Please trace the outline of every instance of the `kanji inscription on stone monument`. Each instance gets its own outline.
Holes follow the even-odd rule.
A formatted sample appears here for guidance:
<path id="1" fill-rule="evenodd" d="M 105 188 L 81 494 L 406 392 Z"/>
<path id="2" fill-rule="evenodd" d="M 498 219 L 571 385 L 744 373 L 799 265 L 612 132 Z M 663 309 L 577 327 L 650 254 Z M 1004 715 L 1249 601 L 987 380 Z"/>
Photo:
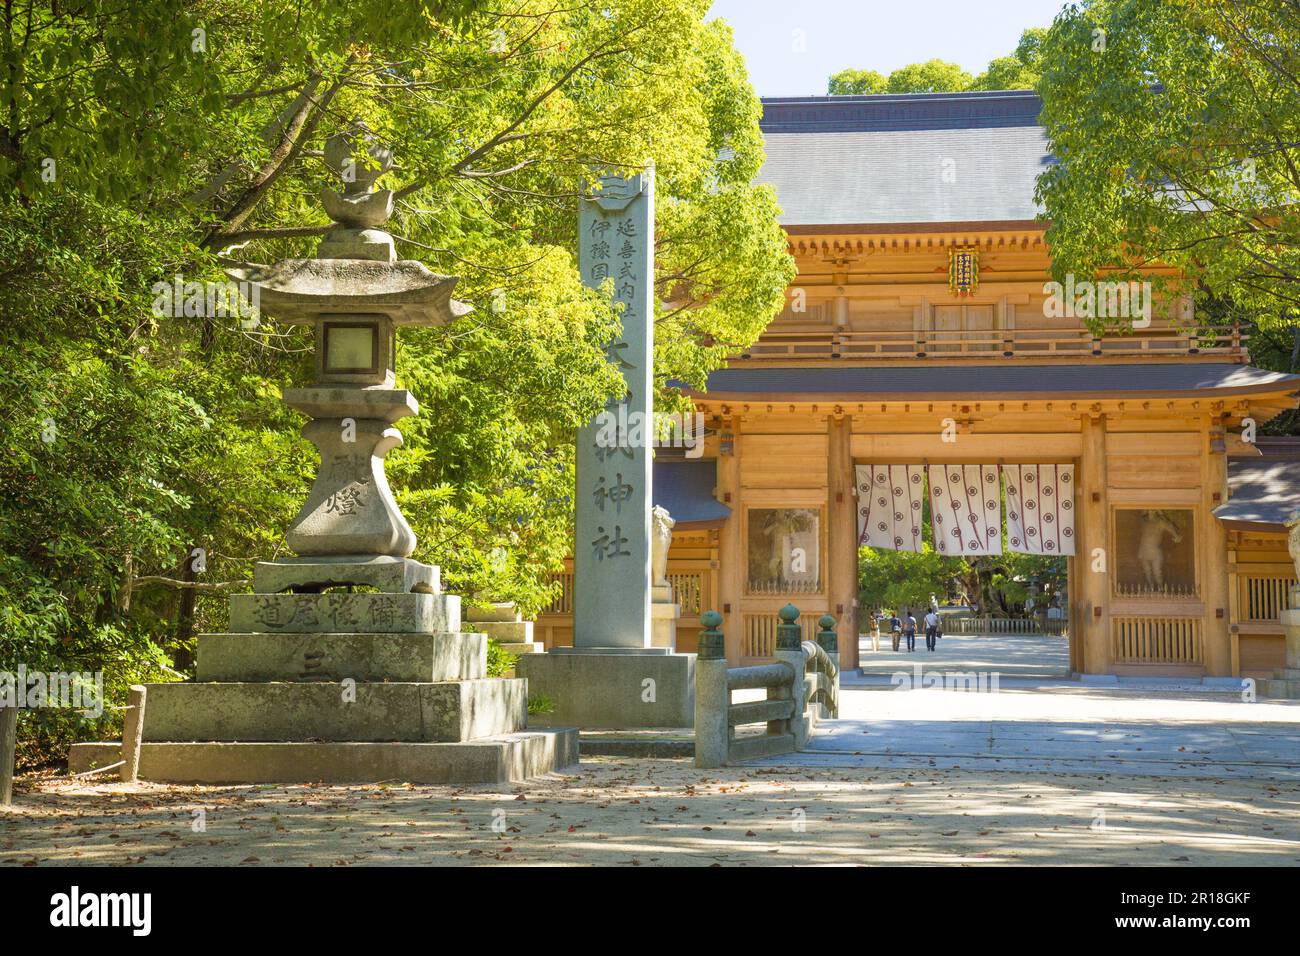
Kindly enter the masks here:
<path id="1" fill-rule="evenodd" d="M 608 287 L 614 301 L 622 304 L 622 333 L 608 348 L 609 360 L 619 368 L 626 383 L 626 395 L 610 402 L 602 416 L 579 430 L 577 453 L 577 503 L 574 596 L 574 648 L 637 649 L 651 647 L 650 578 L 651 439 L 654 296 L 653 249 L 653 170 L 628 178 L 611 176 L 600 179 L 600 188 L 580 202 L 580 266 L 584 283 L 594 288 Z"/>

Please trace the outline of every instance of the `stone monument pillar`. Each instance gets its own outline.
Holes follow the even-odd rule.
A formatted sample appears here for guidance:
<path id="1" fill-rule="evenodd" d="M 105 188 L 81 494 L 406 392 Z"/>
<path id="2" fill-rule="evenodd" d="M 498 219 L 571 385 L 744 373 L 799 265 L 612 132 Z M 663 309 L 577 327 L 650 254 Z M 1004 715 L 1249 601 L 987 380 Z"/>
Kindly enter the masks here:
<path id="1" fill-rule="evenodd" d="M 654 218 L 653 170 L 628 178 L 603 176 L 596 191 L 579 203 L 579 265 L 584 283 L 599 290 L 612 283 L 613 301 L 622 305 L 622 335 L 609 347 L 608 356 L 624 377 L 626 394 L 611 400 L 602 415 L 579 431 L 577 441 L 576 544 L 574 554 L 574 648 L 643 651 L 651 646 L 650 585 L 651 485 L 654 289 L 653 254 Z"/>
<path id="2" fill-rule="evenodd" d="M 577 433 L 576 536 L 574 555 L 574 645 L 520 658 L 518 673 L 529 680 L 531 688 L 555 701 L 554 721 L 591 728 L 688 727 L 694 720 L 694 655 L 674 654 L 675 641 L 655 640 L 655 608 L 671 613 L 673 604 L 651 604 L 651 444 L 653 440 L 654 203 L 653 170 L 628 178 L 605 176 L 592 194 L 579 201 L 579 263 L 584 284 L 609 291 L 622 310 L 623 334 L 609 347 L 608 360 L 620 370 L 626 384 L 626 394 L 611 401 L 603 413 Z"/>
<path id="3" fill-rule="evenodd" d="M 461 631 L 460 598 L 441 592 L 439 568 L 411 559 L 417 540 L 393 497 L 384 473 L 384 456 L 403 441 L 393 423 L 420 410 L 411 393 L 395 387 L 394 364 L 397 326 L 445 324 L 469 309 L 450 297 L 457 278 L 434 274 L 420 262 L 397 260 L 392 237 L 381 229 L 393 210 L 393 193 L 373 187 L 393 161 L 361 128 L 327 141 L 324 161 L 341 177 L 343 192 L 325 191 L 322 202 L 337 224 L 322 240 L 317 257 L 230 269 L 232 277 L 256 285 L 263 313 L 280 323 L 312 326 L 316 344 L 316 381 L 310 387 L 285 390 L 285 403 L 311 417 L 303 431 L 321 454 L 315 482 L 285 538 L 297 556 L 256 565 L 252 593 L 231 595 L 229 633 L 199 635 L 196 681 L 149 686 L 140 775 L 149 780 L 205 783 L 386 780 L 462 784 L 516 780 L 576 763 L 576 731 L 526 732 L 528 684 L 520 679 L 489 679 L 486 674 L 487 636 Z"/>

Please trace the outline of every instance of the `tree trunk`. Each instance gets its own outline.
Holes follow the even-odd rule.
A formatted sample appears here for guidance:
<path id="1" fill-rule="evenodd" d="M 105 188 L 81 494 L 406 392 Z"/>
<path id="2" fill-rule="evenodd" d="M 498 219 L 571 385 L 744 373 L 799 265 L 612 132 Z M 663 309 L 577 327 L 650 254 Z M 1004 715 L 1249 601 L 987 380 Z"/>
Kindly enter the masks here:
<path id="1" fill-rule="evenodd" d="M 272 150 L 268 160 L 247 185 L 242 194 L 221 215 L 222 225 L 213 229 L 203 241 L 206 248 L 215 249 L 222 245 L 225 235 L 239 230 L 252 215 L 257 206 L 278 179 L 296 160 L 306 142 L 311 139 L 331 102 L 346 81 L 346 76 L 332 84 L 316 99 L 310 95 L 300 99 L 300 105 L 282 129 L 279 142 Z"/>
<path id="2" fill-rule="evenodd" d="M 175 647 L 173 657 L 176 670 L 189 671 L 194 666 L 194 655 L 189 646 L 193 637 L 197 590 L 192 587 L 181 588 L 174 639 Z M 196 580 L 192 556 L 195 549 L 202 546 L 196 543 L 187 548 L 181 571 L 181 579 L 187 582 L 192 582 Z"/>
<path id="3" fill-rule="evenodd" d="M 124 558 L 122 584 L 119 592 L 117 609 L 120 616 L 125 617 L 130 610 L 132 595 L 132 585 L 134 574 L 133 552 L 128 551 Z"/>

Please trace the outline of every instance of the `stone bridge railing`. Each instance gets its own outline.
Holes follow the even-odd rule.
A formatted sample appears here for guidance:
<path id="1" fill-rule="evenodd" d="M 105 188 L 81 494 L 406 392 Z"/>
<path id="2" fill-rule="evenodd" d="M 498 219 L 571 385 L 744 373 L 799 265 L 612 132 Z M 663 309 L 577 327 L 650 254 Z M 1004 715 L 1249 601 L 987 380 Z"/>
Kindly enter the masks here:
<path id="1" fill-rule="evenodd" d="M 835 618 L 829 615 L 820 618 L 817 641 L 802 642 L 797 608 L 789 604 L 780 611 L 774 663 L 735 668 L 727 667 L 720 615 L 712 610 L 700 616 L 704 627 L 699 636 L 695 678 L 695 766 L 702 768 L 715 768 L 766 755 L 792 752 L 804 749 L 818 719 L 838 716 L 839 660 Z M 766 700 L 732 703 L 733 690 L 766 689 Z M 736 727 L 766 722 L 765 734 L 736 737 Z"/>

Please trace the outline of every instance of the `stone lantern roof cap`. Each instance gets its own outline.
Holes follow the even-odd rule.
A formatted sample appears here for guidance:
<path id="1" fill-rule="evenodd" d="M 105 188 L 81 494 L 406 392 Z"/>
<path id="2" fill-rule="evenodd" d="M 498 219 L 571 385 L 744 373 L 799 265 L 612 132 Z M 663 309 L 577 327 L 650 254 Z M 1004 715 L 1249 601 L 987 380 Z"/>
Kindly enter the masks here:
<path id="1" fill-rule="evenodd" d="M 250 283 L 260 295 L 259 308 L 266 315 L 285 324 L 314 324 L 328 314 L 383 314 L 399 325 L 444 325 L 472 311 L 472 306 L 450 298 L 459 277 L 436 274 L 418 260 L 401 260 L 391 263 L 360 259 L 286 259 L 269 266 L 252 264 L 226 269 L 233 280 Z"/>

